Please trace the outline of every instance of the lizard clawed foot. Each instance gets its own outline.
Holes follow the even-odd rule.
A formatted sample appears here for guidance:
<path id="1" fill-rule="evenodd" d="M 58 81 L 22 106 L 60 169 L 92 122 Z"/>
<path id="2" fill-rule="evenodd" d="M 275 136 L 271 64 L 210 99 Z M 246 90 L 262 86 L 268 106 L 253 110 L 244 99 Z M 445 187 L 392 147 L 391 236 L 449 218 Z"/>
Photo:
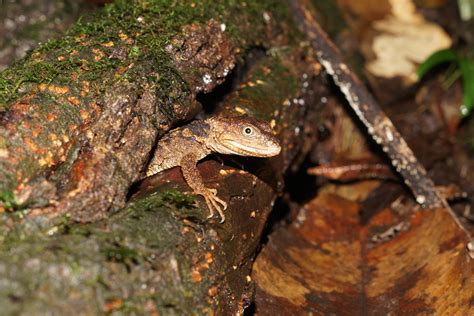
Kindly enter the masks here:
<path id="1" fill-rule="evenodd" d="M 214 210 L 216 210 L 219 214 L 221 218 L 220 224 L 221 222 L 222 224 L 225 220 L 225 216 L 223 212 L 227 207 L 227 203 L 222 200 L 218 197 L 217 196 L 217 190 L 215 189 L 210 188 L 206 188 L 202 191 L 196 192 L 198 194 L 203 196 L 205 200 L 210 213 L 211 214 L 207 217 L 209 218 L 213 217 L 215 214 Z"/>

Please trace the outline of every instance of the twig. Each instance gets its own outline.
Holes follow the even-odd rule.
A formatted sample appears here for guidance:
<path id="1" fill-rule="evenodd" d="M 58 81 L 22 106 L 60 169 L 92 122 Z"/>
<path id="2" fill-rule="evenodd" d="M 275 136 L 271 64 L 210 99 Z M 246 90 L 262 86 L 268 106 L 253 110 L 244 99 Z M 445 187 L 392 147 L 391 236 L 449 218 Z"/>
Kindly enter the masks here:
<path id="1" fill-rule="evenodd" d="M 307 37 L 316 53 L 319 61 L 345 96 L 350 106 L 366 127 L 369 133 L 391 160 L 392 164 L 403 178 L 405 183 L 411 190 L 417 202 L 426 208 L 434 208 L 441 207 L 447 210 L 459 226 L 472 241 L 469 233 L 459 221 L 456 215 L 436 189 L 432 180 L 428 177 L 425 169 L 418 161 L 391 121 L 382 110 L 364 84 L 360 81 L 349 67 L 344 63 L 343 58 L 339 50 L 332 42 L 311 13 L 308 0 L 289 0 L 288 2 L 297 25 Z"/>

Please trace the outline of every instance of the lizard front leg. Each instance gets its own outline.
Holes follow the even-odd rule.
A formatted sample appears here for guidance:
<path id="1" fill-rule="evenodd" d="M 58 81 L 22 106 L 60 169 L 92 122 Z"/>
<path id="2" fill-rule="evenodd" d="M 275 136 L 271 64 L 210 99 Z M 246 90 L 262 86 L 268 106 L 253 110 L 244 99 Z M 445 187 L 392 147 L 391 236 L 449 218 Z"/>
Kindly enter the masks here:
<path id="1" fill-rule="evenodd" d="M 227 207 L 227 204 L 217 196 L 217 190 L 215 189 L 205 187 L 200 173 L 196 166 L 198 159 L 195 154 L 191 153 L 186 155 L 181 159 L 180 164 L 182 173 L 187 183 L 193 190 L 195 194 L 202 195 L 206 202 L 208 208 L 210 212 L 209 218 L 215 214 L 214 209 L 218 212 L 221 218 L 221 223 L 225 221 L 225 216 L 223 212 Z"/>

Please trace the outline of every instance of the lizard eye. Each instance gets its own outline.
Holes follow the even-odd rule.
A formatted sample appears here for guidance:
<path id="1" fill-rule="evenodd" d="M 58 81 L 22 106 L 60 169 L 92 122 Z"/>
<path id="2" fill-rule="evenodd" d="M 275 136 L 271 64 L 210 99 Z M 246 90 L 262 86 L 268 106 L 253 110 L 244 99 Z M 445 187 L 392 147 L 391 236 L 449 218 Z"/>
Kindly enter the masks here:
<path id="1" fill-rule="evenodd" d="M 247 126 L 248 127 L 244 127 L 243 130 L 244 135 L 245 135 L 249 136 L 253 134 L 253 129 L 251 127 Z"/>

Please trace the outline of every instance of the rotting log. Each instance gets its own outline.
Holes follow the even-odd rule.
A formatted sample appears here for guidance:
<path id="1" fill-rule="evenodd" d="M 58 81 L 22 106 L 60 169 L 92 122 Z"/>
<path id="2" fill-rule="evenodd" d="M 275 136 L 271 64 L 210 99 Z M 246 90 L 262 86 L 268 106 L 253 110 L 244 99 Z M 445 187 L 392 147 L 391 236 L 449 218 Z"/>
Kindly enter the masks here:
<path id="1" fill-rule="evenodd" d="M 309 107 L 321 93 L 312 87 L 325 89 L 319 76 L 320 67 L 306 47 L 300 46 L 283 3 L 275 1 L 222 2 L 206 1 L 120 1 L 71 29 L 63 39 L 47 43 L 31 53 L 26 58 L 0 74 L 0 187 L 3 211 L 1 215 L 0 290 L 0 307 L 4 314 L 40 314 L 48 312 L 98 315 L 105 312 L 179 314 L 235 313 L 242 310 L 252 296 L 252 288 L 247 278 L 267 217 L 282 181 L 282 174 L 303 148 L 308 148 L 306 134 L 311 127 L 310 118 L 317 113 L 317 107 Z M 229 202 L 224 225 L 206 221 L 207 212 L 201 202 L 181 193 L 188 190 L 177 167 L 148 179 L 136 188 L 129 204 L 124 208 L 130 186 L 139 178 L 159 137 L 175 126 L 193 117 L 202 107 L 195 99 L 199 93 L 210 92 L 226 79 L 239 60 L 248 70 L 217 111 L 223 114 L 246 114 L 267 120 L 273 124 L 284 146 L 282 155 L 268 163 L 253 159 L 243 160 L 259 178 L 245 171 L 222 166 L 212 161 L 203 162 L 199 168 L 209 186 L 218 186 L 220 197 Z"/>
<path id="2" fill-rule="evenodd" d="M 202 1 L 198 3 L 183 1 L 119 1 L 107 7 L 88 21 L 83 21 L 75 26 L 61 39 L 49 42 L 30 53 L 28 57 L 0 74 L 0 118 L 2 123 L 0 133 L 0 192 L 5 208 L 36 208 L 38 214 L 70 214 L 83 221 L 104 217 L 106 212 L 123 206 L 127 189 L 138 177 L 149 157 L 156 139 L 177 124 L 195 116 L 201 105 L 195 100 L 198 93 L 212 91 L 232 71 L 238 59 L 244 57 L 249 48 L 262 45 L 270 47 L 285 32 L 280 25 L 282 8 L 273 2 L 224 2 Z"/>

